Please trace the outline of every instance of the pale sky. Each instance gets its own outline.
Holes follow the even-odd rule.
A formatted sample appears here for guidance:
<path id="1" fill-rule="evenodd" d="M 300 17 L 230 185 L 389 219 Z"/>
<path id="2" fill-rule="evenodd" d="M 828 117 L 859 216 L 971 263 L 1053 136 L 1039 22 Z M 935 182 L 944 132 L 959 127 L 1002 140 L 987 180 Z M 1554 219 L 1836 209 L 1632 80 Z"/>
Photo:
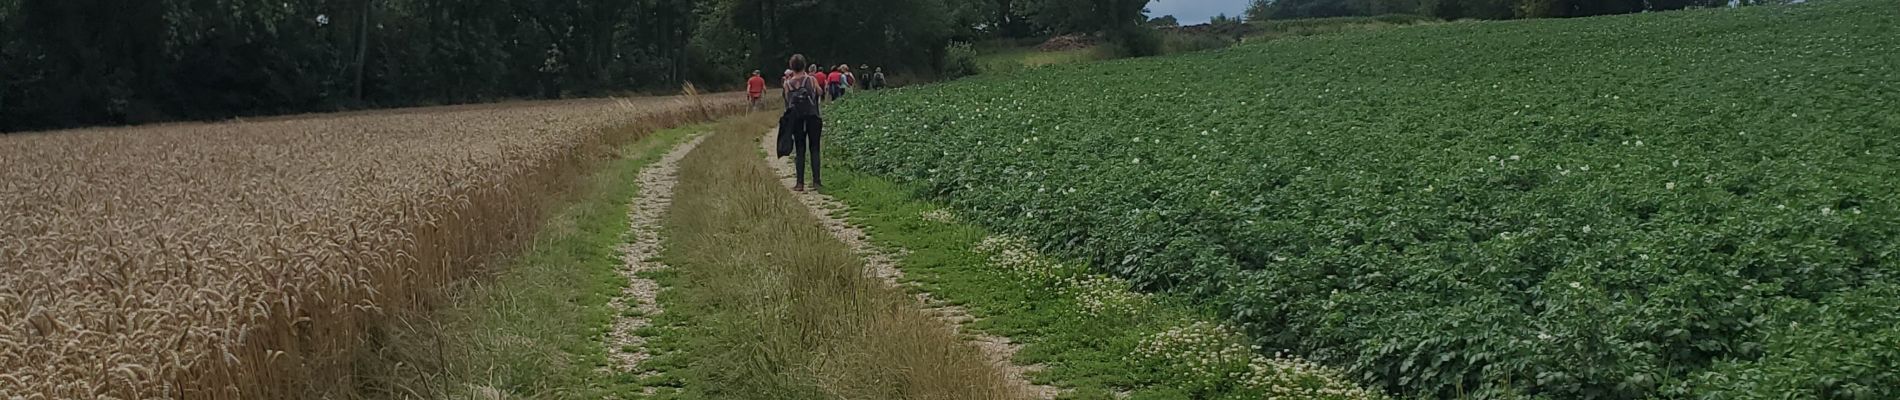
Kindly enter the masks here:
<path id="1" fill-rule="evenodd" d="M 1248 5 L 1249 0 L 1151 0 L 1148 5 L 1149 17 L 1158 17 L 1164 15 L 1174 15 L 1182 25 L 1190 25 L 1206 23 L 1215 15 L 1224 13 L 1230 16 L 1237 16 L 1242 14 Z"/>

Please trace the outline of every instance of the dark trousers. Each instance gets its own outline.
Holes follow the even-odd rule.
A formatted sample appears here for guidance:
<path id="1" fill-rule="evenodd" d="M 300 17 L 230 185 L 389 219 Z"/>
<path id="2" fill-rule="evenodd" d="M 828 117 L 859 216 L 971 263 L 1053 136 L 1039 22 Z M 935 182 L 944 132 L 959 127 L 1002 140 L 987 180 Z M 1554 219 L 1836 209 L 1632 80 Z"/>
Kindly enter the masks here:
<path id="1" fill-rule="evenodd" d="M 794 158 L 796 183 L 802 186 L 804 182 L 805 166 L 809 155 L 811 175 L 811 182 L 815 185 L 821 185 L 821 156 L 822 118 L 814 116 L 798 118 L 793 121 Z"/>

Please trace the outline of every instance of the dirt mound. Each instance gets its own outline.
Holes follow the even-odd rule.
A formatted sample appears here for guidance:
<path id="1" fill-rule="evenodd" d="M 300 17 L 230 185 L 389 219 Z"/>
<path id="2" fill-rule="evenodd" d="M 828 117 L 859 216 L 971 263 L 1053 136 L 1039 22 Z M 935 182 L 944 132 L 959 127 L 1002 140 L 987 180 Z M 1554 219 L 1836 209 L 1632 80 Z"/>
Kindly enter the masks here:
<path id="1" fill-rule="evenodd" d="M 1049 52 L 1085 49 L 1097 45 L 1097 40 L 1091 36 L 1079 34 L 1071 34 L 1053 37 L 1036 47 L 1040 51 Z"/>

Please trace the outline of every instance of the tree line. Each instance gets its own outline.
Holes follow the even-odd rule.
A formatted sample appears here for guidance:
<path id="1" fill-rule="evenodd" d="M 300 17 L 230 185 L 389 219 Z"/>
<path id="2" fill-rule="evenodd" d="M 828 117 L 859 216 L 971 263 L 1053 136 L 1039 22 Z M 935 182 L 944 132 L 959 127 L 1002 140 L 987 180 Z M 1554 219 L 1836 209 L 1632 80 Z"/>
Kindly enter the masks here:
<path id="1" fill-rule="evenodd" d="M 736 85 L 752 70 L 779 71 L 791 52 L 805 53 L 821 64 L 877 65 L 890 72 L 930 76 L 942 69 L 949 43 L 994 38 L 1021 38 L 1055 33 L 1119 31 L 1140 24 L 1147 0 L 235 0 L 0 0 L 0 132 L 378 107 L 475 102 L 502 99 L 590 96 L 633 91 L 672 91 L 685 81 L 719 89 Z"/>
<path id="2" fill-rule="evenodd" d="M 1245 14 L 1249 21 L 1356 16 L 1371 16 L 1389 14 L 1411 14 L 1429 16 L 1447 20 L 1466 19 L 1561 18 L 1675 10 L 1698 7 L 1720 7 L 1734 5 L 1752 5 L 1770 3 L 1785 3 L 1792 0 L 1253 0 Z"/>

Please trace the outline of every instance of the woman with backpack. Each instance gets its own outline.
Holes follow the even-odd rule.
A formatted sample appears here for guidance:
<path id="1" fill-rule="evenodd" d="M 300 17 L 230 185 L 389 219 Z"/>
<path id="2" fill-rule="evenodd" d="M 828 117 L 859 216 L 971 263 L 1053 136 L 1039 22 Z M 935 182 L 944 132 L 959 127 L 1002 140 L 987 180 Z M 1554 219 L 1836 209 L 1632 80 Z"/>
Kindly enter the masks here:
<path id="1" fill-rule="evenodd" d="M 794 147 L 795 185 L 792 190 L 799 193 L 805 190 L 804 179 L 808 153 L 811 167 L 812 190 L 816 191 L 821 188 L 820 165 L 820 146 L 822 131 L 822 122 L 820 107 L 824 86 L 815 75 L 823 73 L 808 64 L 803 54 L 794 54 L 789 61 L 791 70 L 800 72 L 787 80 L 784 86 L 785 113 L 780 122 L 787 125 L 780 129 L 781 134 L 790 132 Z"/>

